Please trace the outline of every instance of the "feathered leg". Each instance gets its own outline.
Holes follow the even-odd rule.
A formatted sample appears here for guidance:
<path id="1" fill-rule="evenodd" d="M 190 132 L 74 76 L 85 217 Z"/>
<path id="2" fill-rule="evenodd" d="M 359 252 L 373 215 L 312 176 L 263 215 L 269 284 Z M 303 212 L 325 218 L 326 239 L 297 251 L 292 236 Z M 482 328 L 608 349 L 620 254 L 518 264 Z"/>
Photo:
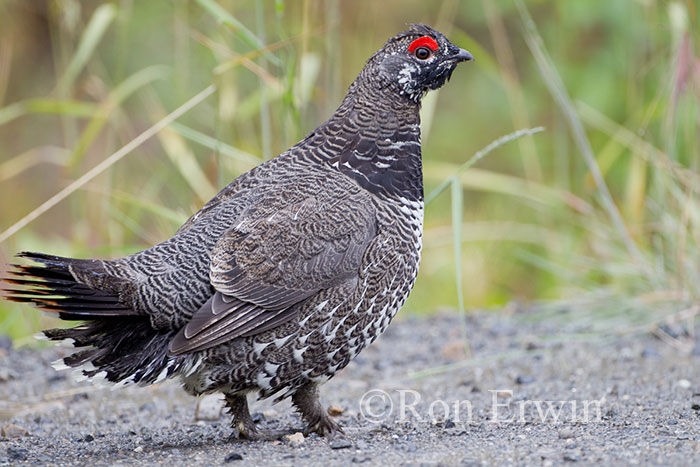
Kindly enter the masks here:
<path id="1" fill-rule="evenodd" d="M 305 385 L 295 392 L 292 397 L 292 401 L 294 405 L 298 410 L 307 424 L 307 433 L 315 432 L 322 436 L 339 434 L 344 435 L 343 431 L 339 424 L 332 419 L 324 408 L 320 401 L 319 390 L 318 384 L 309 382 Z"/>
<path id="2" fill-rule="evenodd" d="M 225 397 L 226 406 L 233 418 L 232 423 L 232 427 L 238 430 L 239 436 L 241 438 L 252 439 L 259 439 L 260 436 L 249 411 L 246 394 L 226 394 Z"/>
<path id="3" fill-rule="evenodd" d="M 247 395 L 238 393 L 240 394 L 225 394 L 225 398 L 226 406 L 233 418 L 232 423 L 232 427 L 238 431 L 238 438 L 252 440 L 278 440 L 287 434 L 292 433 L 288 430 L 273 430 L 268 432 L 260 433 L 255 425 L 248 408 Z M 235 435 L 232 434 L 230 439 L 236 439 Z"/>

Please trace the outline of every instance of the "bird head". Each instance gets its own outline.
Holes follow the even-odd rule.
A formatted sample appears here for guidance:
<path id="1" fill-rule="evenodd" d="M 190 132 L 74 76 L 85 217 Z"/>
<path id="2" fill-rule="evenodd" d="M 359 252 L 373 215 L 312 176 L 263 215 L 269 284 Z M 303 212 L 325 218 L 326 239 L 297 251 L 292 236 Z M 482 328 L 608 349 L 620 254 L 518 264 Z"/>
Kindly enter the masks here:
<path id="1" fill-rule="evenodd" d="M 401 33 L 389 39 L 383 48 L 373 55 L 368 62 L 367 70 L 372 74 L 368 78 L 379 83 L 383 87 L 389 87 L 397 91 L 401 95 L 419 103 L 426 91 L 438 89 L 448 81 L 459 62 L 474 60 L 469 52 L 454 45 L 441 33 L 425 25 L 417 24 L 412 26 L 409 30 Z"/>

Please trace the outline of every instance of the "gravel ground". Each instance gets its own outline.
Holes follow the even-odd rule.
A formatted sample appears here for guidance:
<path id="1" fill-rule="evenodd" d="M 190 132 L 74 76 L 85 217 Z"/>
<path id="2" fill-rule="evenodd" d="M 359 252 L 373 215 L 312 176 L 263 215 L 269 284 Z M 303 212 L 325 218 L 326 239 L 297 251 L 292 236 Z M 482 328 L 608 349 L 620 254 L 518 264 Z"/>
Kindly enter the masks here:
<path id="1" fill-rule="evenodd" d="M 326 440 L 314 435 L 293 434 L 278 441 L 254 442 L 231 439 L 228 415 L 219 415 L 219 400 L 208 398 L 200 404 L 181 390 L 175 381 L 145 388 L 106 389 L 72 381 L 69 375 L 54 372 L 49 362 L 67 353 L 67 349 L 13 350 L 0 343 L 0 464 L 83 465 L 147 464 L 194 465 L 246 464 L 315 465 L 359 463 L 393 465 L 475 465 L 488 464 L 557 465 L 565 463 L 687 465 L 700 460 L 700 344 L 690 343 L 686 353 L 649 335 L 626 336 L 610 341 L 574 339 L 586 329 L 527 319 L 527 314 L 510 316 L 479 314 L 467 318 L 472 358 L 465 361 L 458 318 L 451 316 L 399 319 L 385 334 L 322 389 L 322 394 L 348 435 L 347 439 Z M 273 406 L 266 400 L 251 403 L 260 430 L 302 430 L 302 422 L 286 401 Z"/>

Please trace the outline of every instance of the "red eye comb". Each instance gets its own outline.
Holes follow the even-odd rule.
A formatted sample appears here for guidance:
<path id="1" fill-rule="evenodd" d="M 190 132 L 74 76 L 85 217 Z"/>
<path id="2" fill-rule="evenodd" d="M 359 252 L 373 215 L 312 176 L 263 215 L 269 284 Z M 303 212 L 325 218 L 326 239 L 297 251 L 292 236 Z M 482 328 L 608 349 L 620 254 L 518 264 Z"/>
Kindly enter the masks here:
<path id="1" fill-rule="evenodd" d="M 413 52 L 416 48 L 421 47 L 427 47 L 434 51 L 438 50 L 438 45 L 436 41 L 432 38 L 428 36 L 423 36 L 413 41 L 409 46 L 408 51 Z"/>

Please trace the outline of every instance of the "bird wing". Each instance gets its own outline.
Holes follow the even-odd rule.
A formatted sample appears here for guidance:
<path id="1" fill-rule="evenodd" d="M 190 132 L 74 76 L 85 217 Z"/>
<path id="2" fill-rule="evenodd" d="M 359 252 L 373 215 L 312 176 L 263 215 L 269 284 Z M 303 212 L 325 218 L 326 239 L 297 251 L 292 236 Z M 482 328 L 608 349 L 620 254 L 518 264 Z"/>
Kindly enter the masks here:
<path id="1" fill-rule="evenodd" d="M 301 307 L 295 306 L 321 290 L 340 284 L 358 274 L 363 255 L 369 243 L 376 234 L 375 212 L 369 194 L 352 183 L 349 190 L 322 190 L 282 209 L 274 209 L 274 203 L 259 200 L 253 214 L 247 215 L 221 237 L 212 252 L 210 272 L 210 281 L 215 290 L 214 294 L 192 317 L 170 343 L 170 353 L 176 355 L 205 349 L 241 336 L 257 334 L 273 328 L 295 316 Z"/>

